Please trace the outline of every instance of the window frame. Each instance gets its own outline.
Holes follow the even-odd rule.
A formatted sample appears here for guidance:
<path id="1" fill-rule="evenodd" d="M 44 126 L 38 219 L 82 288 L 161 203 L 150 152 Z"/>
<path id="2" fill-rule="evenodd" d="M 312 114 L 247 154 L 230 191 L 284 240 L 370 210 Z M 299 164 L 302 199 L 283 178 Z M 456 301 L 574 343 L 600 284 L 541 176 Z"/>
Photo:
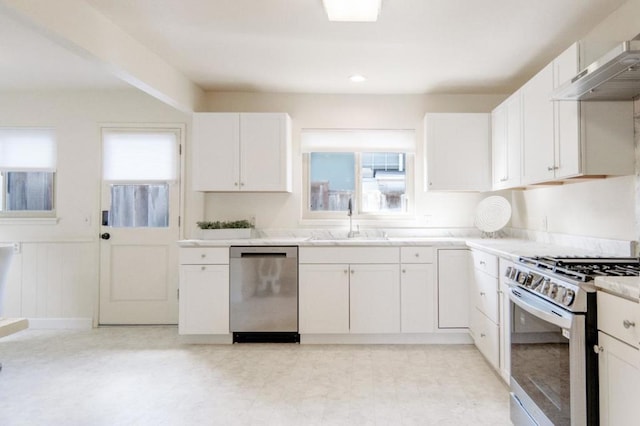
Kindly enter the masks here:
<path id="1" fill-rule="evenodd" d="M 348 151 L 354 153 L 355 169 L 355 183 L 353 205 L 353 213 L 352 218 L 359 220 L 390 220 L 409 221 L 415 219 L 414 201 L 415 199 L 414 182 L 415 170 L 415 153 L 411 152 L 397 151 L 388 151 L 405 154 L 405 196 L 407 200 L 407 208 L 405 212 L 384 213 L 380 212 L 371 213 L 362 211 L 362 154 L 370 152 L 365 150 Z M 303 197 L 302 220 L 344 220 L 347 216 L 347 211 L 313 211 L 310 209 L 311 201 L 311 193 L 310 189 L 311 179 L 311 152 L 302 152 L 303 162 Z"/>
<path id="2" fill-rule="evenodd" d="M 57 223 L 57 200 L 58 188 L 57 153 L 58 147 L 55 128 L 51 127 L 8 127 L 0 127 L 0 130 L 4 130 L 23 131 L 27 132 L 32 131 L 50 131 L 52 135 L 52 139 L 54 154 L 53 160 L 55 164 L 52 169 L 46 169 L 30 168 L 17 166 L 4 169 L 0 169 L 0 210 L 0 222 L 9 222 L 13 223 L 23 219 L 30 223 L 40 219 L 45 223 Z M 6 206 L 8 190 L 8 179 L 6 179 L 6 173 L 35 173 L 38 172 L 46 172 L 52 174 L 51 203 L 53 207 L 49 210 L 6 210 Z"/>

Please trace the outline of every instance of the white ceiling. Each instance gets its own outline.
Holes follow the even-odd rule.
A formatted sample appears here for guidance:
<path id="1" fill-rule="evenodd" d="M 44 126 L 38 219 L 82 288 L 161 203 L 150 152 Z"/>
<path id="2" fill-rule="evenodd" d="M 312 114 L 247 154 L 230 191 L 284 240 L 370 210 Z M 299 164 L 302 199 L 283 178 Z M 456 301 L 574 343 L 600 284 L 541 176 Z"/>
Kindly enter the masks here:
<path id="1" fill-rule="evenodd" d="M 508 93 L 519 86 L 571 43 L 580 38 L 626 0 L 384 0 L 378 23 L 332 23 L 327 20 L 320 0 L 84 0 L 90 5 L 205 90 L 316 93 L 414 94 L 419 93 Z M 124 85 L 95 65 L 66 51 L 45 38 L 0 13 L 0 89 L 55 86 L 86 87 L 115 87 Z M 354 73 L 364 74 L 369 80 L 359 84 L 351 83 L 347 78 Z"/>

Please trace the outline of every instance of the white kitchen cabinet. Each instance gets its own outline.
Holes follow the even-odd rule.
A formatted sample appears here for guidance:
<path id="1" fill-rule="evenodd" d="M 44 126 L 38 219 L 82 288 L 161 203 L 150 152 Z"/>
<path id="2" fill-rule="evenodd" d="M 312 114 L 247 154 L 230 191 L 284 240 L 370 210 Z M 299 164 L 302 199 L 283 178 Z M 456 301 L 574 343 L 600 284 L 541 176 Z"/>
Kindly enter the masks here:
<path id="1" fill-rule="evenodd" d="M 195 113 L 193 117 L 192 154 L 192 189 L 199 191 L 213 191 L 292 192 L 291 118 L 285 113 Z"/>
<path id="2" fill-rule="evenodd" d="M 424 119 L 427 169 L 425 186 L 425 190 L 476 191 L 483 191 L 491 189 L 490 130 L 490 114 L 482 113 L 428 113 Z"/>
<path id="3" fill-rule="evenodd" d="M 304 334 L 318 334 L 349 333 L 349 264 L 301 264 L 299 268 L 299 333 Z"/>
<path id="4" fill-rule="evenodd" d="M 400 283 L 401 295 L 401 333 L 432 333 L 435 329 L 435 311 L 436 301 L 434 266 L 433 267 L 434 251 L 432 247 L 410 246 L 412 247 L 401 247 Z"/>
<path id="5" fill-rule="evenodd" d="M 499 261 L 499 289 L 498 293 L 499 313 L 499 372 L 504 381 L 508 384 L 510 381 L 510 352 L 511 312 L 509 296 L 509 288 L 507 284 L 506 271 L 508 267 L 513 267 L 514 263 L 508 260 L 500 258 Z"/>
<path id="6" fill-rule="evenodd" d="M 640 307 L 638 303 L 599 291 L 597 295 L 598 311 L 598 345 L 599 367 L 600 424 L 604 426 L 621 426 L 637 424 L 637 411 L 636 406 L 640 391 L 640 334 L 638 330 L 640 323 Z"/>
<path id="7" fill-rule="evenodd" d="M 438 328 L 441 329 L 466 329 L 469 325 L 469 299 L 470 267 L 469 250 L 465 249 L 438 249 Z"/>
<path id="8" fill-rule="evenodd" d="M 492 173 L 493 177 L 492 186 L 494 190 L 517 187 L 521 182 L 522 123 L 522 100 L 521 91 L 517 91 L 492 111 L 492 160 L 493 164 Z"/>
<path id="9" fill-rule="evenodd" d="M 404 333 L 429 333 L 434 331 L 435 327 L 435 300 L 434 269 L 432 264 L 403 264 L 401 267 L 400 285 L 401 283 L 401 331 Z"/>
<path id="10" fill-rule="evenodd" d="M 400 333 L 400 293 L 399 264 L 380 264 L 376 265 L 364 264 L 351 264 L 350 269 L 350 333 Z"/>
<path id="11" fill-rule="evenodd" d="M 300 287 L 300 334 L 326 334 L 341 333 L 364 334 L 376 333 L 384 334 L 401 332 L 400 267 L 400 247 L 301 247 L 299 253 Z M 412 254 L 429 258 L 431 251 L 425 249 Z M 405 256 L 411 255 L 405 251 Z"/>
<path id="12" fill-rule="evenodd" d="M 614 175 L 625 175 L 634 173 L 633 115 L 633 105 L 631 101 L 603 102 L 551 101 L 553 90 L 578 73 L 579 63 L 579 48 L 574 44 L 543 69 L 522 87 L 523 127 L 523 168 L 522 179 L 524 184 L 532 184 L 579 177 Z"/>
<path id="13" fill-rule="evenodd" d="M 192 248 L 180 248 L 179 322 L 179 334 L 229 334 L 229 261 L 227 248 Z"/>
<path id="14" fill-rule="evenodd" d="M 637 404 L 640 393 L 640 355 L 637 347 L 633 347 L 618 340 L 600 331 L 598 335 L 600 349 L 599 358 L 599 384 L 600 406 L 600 426 L 630 426 L 638 424 Z"/>
<path id="15" fill-rule="evenodd" d="M 487 360 L 495 369 L 499 370 L 500 353 L 499 338 L 499 308 L 498 275 L 499 262 L 497 256 L 482 251 L 472 250 L 473 272 L 469 287 L 470 297 L 469 331 L 477 347 Z"/>

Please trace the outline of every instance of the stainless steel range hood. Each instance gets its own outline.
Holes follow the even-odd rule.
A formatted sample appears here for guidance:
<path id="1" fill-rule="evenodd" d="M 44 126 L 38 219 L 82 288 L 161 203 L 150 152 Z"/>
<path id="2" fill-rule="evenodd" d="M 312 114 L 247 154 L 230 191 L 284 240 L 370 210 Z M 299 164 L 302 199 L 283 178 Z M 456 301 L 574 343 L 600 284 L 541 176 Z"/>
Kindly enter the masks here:
<path id="1" fill-rule="evenodd" d="M 640 95 L 640 40 L 635 39 L 630 41 L 625 41 L 594 62 L 569 81 L 565 83 L 554 91 L 551 99 L 558 100 L 605 101 L 630 100 Z"/>

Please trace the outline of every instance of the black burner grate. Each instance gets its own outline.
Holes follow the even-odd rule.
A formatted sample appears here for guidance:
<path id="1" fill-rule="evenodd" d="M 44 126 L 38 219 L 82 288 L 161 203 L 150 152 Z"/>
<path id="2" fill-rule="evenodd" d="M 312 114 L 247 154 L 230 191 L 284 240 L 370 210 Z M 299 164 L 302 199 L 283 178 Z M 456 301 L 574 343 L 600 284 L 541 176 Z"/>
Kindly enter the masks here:
<path id="1" fill-rule="evenodd" d="M 564 257 L 537 256 L 533 257 L 521 257 L 519 261 L 532 267 L 542 270 L 565 276 L 578 281 L 586 282 L 592 280 L 597 276 L 640 276 L 640 259 L 631 257 L 620 258 L 612 257 Z"/>

